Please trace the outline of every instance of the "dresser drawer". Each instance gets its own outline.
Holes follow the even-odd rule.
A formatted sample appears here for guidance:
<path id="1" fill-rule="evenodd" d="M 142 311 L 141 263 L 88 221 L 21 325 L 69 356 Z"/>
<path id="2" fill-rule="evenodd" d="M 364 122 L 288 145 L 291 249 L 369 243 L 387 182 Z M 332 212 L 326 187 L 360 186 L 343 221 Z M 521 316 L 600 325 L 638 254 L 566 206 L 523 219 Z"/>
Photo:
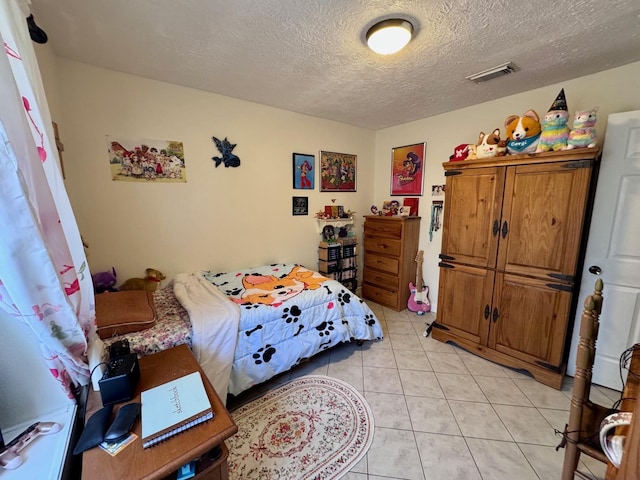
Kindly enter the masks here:
<path id="1" fill-rule="evenodd" d="M 389 288 L 395 291 L 398 289 L 399 279 L 397 275 L 393 275 L 384 273 L 371 269 L 364 269 L 363 281 L 366 283 L 377 285 L 384 288 Z"/>
<path id="2" fill-rule="evenodd" d="M 401 251 L 402 244 L 401 240 L 394 239 L 376 236 L 365 236 L 364 241 L 364 248 L 368 255 L 371 252 L 394 256 L 399 256 Z"/>
<path id="3" fill-rule="evenodd" d="M 364 259 L 365 272 L 370 269 L 375 269 L 395 275 L 399 274 L 399 269 L 400 263 L 397 258 L 388 257 L 374 254 L 366 252 Z"/>
<path id="4" fill-rule="evenodd" d="M 398 299 L 397 292 L 393 291 L 390 291 L 380 288 L 366 284 L 362 284 L 362 293 L 364 298 L 375 302 L 379 304 L 384 305 L 396 309 L 397 307 Z"/>
<path id="5" fill-rule="evenodd" d="M 402 236 L 402 224 L 398 222 L 393 222 L 382 220 L 370 219 L 368 218 L 364 226 L 364 232 L 365 236 L 370 235 L 376 235 L 400 239 Z"/>

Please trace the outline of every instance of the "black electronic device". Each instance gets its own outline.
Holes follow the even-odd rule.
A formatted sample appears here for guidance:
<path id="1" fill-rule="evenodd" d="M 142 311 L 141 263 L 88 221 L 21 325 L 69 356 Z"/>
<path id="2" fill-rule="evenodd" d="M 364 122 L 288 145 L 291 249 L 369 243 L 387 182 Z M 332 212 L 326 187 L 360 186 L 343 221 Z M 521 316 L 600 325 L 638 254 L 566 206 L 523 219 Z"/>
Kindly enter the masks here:
<path id="1" fill-rule="evenodd" d="M 110 405 L 131 400 L 135 394 L 136 389 L 140 376 L 140 372 L 136 353 L 130 353 L 128 341 L 124 340 L 113 343 L 109 350 L 110 358 L 108 367 L 104 375 L 99 381 L 100 390 L 103 406 Z"/>
<path id="2" fill-rule="evenodd" d="M 131 353 L 129 344 L 128 340 L 125 339 L 114 342 L 109 348 L 109 354 L 110 360 L 114 360 L 120 357 L 127 355 Z"/>

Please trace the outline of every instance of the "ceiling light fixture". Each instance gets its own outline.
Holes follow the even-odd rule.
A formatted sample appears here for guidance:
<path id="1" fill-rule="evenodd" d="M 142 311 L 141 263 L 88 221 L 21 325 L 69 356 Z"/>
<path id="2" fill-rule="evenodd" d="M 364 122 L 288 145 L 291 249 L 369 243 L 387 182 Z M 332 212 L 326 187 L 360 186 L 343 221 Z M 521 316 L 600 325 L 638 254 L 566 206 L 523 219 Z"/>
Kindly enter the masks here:
<path id="1" fill-rule="evenodd" d="M 377 23 L 368 30 L 366 34 L 366 41 L 370 49 L 379 54 L 384 55 L 388 55 L 398 52 L 408 44 L 412 37 L 413 31 L 413 26 L 409 21 L 401 19 L 388 19 Z"/>

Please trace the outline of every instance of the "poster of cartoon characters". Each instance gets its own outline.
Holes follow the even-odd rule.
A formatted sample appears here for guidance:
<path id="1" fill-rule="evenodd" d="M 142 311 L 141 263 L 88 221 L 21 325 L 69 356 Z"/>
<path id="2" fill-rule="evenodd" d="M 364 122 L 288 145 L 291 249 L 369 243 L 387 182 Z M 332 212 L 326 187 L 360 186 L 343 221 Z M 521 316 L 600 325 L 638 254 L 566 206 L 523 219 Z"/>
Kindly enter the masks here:
<path id="1" fill-rule="evenodd" d="M 392 170 L 391 195 L 423 195 L 423 190 L 424 164 L 425 160 L 426 143 L 420 143 L 396 148 L 392 148 Z"/>
<path id="2" fill-rule="evenodd" d="M 356 175 L 357 155 L 320 151 L 320 158 L 321 169 L 320 176 L 321 183 L 320 188 L 321 192 L 339 191 L 352 192 L 356 192 Z"/>
<path id="3" fill-rule="evenodd" d="M 186 173 L 183 143 L 178 141 L 156 140 L 132 140 L 107 136 L 107 142 L 110 171 L 112 180 L 117 181 L 142 182 L 161 182 L 182 183 L 186 182 Z"/>

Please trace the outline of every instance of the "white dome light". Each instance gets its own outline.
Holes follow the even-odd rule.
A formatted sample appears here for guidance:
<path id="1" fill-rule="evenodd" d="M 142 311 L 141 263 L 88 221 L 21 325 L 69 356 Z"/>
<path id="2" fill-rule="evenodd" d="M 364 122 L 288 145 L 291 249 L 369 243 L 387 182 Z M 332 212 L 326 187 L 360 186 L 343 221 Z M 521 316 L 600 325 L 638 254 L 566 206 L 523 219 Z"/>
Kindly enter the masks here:
<path id="1" fill-rule="evenodd" d="M 413 25 L 408 21 L 400 19 L 389 19 L 380 22 L 374 25 L 367 31 L 366 38 L 368 46 L 375 52 L 384 55 L 388 55 L 398 52 L 408 44 L 412 37 L 413 29 Z"/>

